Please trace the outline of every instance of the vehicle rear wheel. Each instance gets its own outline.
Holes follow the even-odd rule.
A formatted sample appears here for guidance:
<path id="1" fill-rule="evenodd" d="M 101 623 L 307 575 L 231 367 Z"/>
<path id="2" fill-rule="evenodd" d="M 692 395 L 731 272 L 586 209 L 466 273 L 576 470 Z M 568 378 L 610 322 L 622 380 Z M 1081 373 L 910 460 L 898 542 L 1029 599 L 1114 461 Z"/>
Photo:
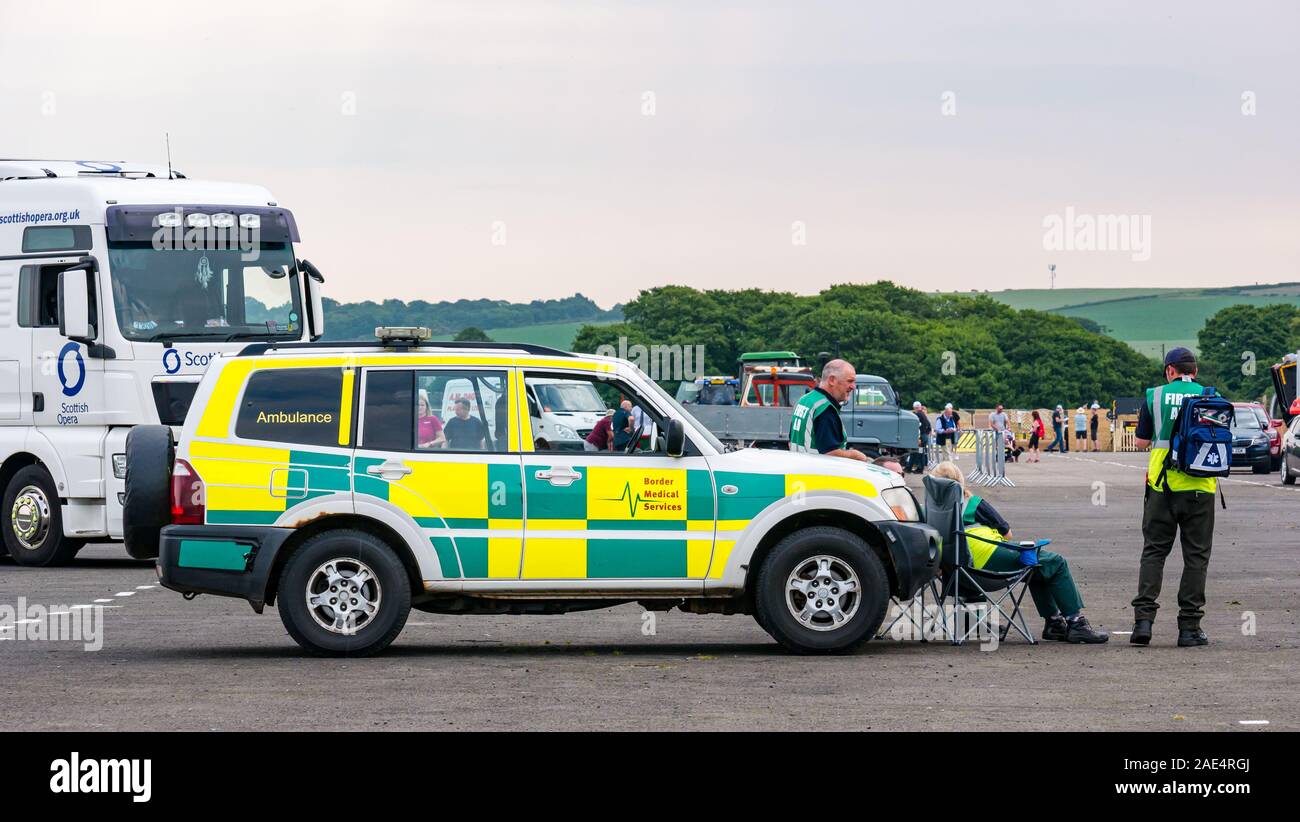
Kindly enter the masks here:
<path id="1" fill-rule="evenodd" d="M 1270 463 L 1266 461 L 1262 463 L 1257 463 L 1252 466 L 1252 473 L 1257 475 L 1270 473 Z"/>
<path id="2" fill-rule="evenodd" d="M 841 653 L 852 650 L 872 638 L 883 622 L 889 597 L 887 575 L 879 558 L 859 536 L 839 528 L 823 526 L 800 529 L 784 538 L 766 558 L 758 572 L 755 593 L 758 622 L 777 641 L 793 652 L 807 654 Z"/>
<path id="3" fill-rule="evenodd" d="M 125 449 L 127 459 L 123 511 L 123 531 L 125 546 L 131 556 L 138 559 L 152 559 L 158 556 L 161 529 L 170 523 L 171 511 L 171 476 L 175 455 L 175 448 L 170 427 L 159 425 L 141 425 L 135 427 L 128 433 Z"/>
<path id="4" fill-rule="evenodd" d="M 64 535 L 61 514 L 61 502 L 53 481 L 46 469 L 39 465 L 29 465 L 17 471 L 5 488 L 2 504 L 6 519 L 3 529 L 3 542 L 13 560 L 19 565 L 41 567 L 65 564 L 71 561 L 85 544 L 84 540 L 73 539 Z"/>
<path id="5" fill-rule="evenodd" d="M 354 530 L 328 530 L 309 539 L 294 552 L 283 569 L 278 588 L 278 610 L 287 631 L 302 648 L 316 656 L 367 656 L 380 652 L 390 644 L 402 630 L 411 608 L 411 585 L 404 566 L 391 547 L 370 533 Z"/>

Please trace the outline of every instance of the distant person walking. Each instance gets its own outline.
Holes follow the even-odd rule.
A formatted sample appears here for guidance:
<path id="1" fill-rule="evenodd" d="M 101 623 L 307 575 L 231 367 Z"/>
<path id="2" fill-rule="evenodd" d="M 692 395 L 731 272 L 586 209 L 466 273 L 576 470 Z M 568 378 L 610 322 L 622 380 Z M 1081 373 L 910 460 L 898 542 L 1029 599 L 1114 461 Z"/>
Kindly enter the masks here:
<path id="1" fill-rule="evenodd" d="M 995 407 L 994 411 L 990 414 L 989 419 L 990 426 L 994 431 L 1003 432 L 1008 431 L 1009 420 L 1002 404 L 998 403 Z"/>
<path id="2" fill-rule="evenodd" d="M 1090 434 L 1091 450 L 1095 452 L 1099 451 L 1098 437 L 1100 417 L 1100 405 L 1095 401 L 1091 406 L 1090 429 Z"/>
<path id="3" fill-rule="evenodd" d="M 1026 462 L 1041 462 L 1041 455 L 1039 449 L 1040 441 L 1045 435 L 1045 427 L 1039 411 L 1033 410 L 1031 416 L 1030 435 L 1027 447 L 1028 456 L 1026 458 Z"/>
<path id="4" fill-rule="evenodd" d="M 1068 436 L 1064 435 L 1065 412 L 1062 406 L 1058 404 L 1052 414 L 1052 423 L 1054 438 L 1044 451 L 1049 452 L 1057 450 L 1061 453 L 1068 453 Z"/>

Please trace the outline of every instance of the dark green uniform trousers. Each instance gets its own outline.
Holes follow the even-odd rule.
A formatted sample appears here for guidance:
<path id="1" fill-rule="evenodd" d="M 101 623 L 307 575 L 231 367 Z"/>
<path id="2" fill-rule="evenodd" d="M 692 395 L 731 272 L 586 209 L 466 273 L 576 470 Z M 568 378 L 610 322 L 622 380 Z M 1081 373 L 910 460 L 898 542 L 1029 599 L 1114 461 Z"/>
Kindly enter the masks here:
<path id="1" fill-rule="evenodd" d="M 1142 527 L 1144 546 L 1141 557 L 1137 595 L 1132 601 L 1136 619 L 1154 620 L 1159 606 L 1157 601 L 1161 590 L 1164 566 L 1176 536 L 1180 537 L 1184 566 L 1178 593 L 1179 612 L 1178 623 L 1180 629 L 1198 629 L 1204 613 L 1206 580 L 1212 545 L 1215 516 L 1215 493 L 1201 491 L 1165 492 L 1156 491 L 1147 486 Z"/>
<path id="2" fill-rule="evenodd" d="M 1040 551 L 1039 562 L 1027 584 L 1037 611 L 1044 618 L 1060 615 L 1074 615 L 1083 609 L 1084 605 L 1065 558 L 1055 552 Z M 989 571 L 1006 572 L 1023 569 L 1018 551 L 998 546 L 982 568 Z"/>

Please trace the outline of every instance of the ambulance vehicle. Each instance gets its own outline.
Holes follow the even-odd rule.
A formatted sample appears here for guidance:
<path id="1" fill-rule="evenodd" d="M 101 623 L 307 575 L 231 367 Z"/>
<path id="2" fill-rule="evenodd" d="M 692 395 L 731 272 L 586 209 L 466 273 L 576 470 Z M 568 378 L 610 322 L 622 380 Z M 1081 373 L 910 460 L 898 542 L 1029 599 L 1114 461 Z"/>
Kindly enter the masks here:
<path id="1" fill-rule="evenodd" d="M 190 598 L 202 594 L 244 598 L 257 612 L 274 603 L 290 636 L 312 654 L 365 655 L 384 649 L 401 631 L 411 608 L 441 614 L 553 614 L 637 602 L 650 611 L 678 608 L 692 613 L 752 614 L 769 634 L 796 653 L 847 652 L 876 634 L 892 595 L 907 600 L 934 575 L 941 545 L 900 476 L 867 463 L 835 457 L 756 449 L 729 452 L 677 402 L 629 361 L 508 343 L 423 343 L 428 329 L 379 329 L 375 343 L 259 343 L 215 360 L 203 377 L 177 443 L 165 426 L 139 426 L 127 442 L 127 493 L 139 502 L 127 527 L 133 555 L 155 555 L 161 584 Z M 650 431 L 619 450 L 560 450 L 538 445 L 531 398 L 558 386 L 638 407 Z M 439 422 L 423 421 L 425 408 L 442 409 Z M 435 442 L 420 432 L 437 427 L 443 435 Z"/>

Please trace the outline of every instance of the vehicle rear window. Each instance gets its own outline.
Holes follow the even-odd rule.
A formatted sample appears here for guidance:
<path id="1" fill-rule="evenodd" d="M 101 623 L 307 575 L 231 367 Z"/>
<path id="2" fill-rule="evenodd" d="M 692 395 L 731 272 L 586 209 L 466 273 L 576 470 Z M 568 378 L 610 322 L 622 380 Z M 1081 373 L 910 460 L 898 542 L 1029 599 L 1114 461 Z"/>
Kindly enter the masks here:
<path id="1" fill-rule="evenodd" d="M 343 374 L 340 368 L 307 368 L 303 369 L 269 369 L 254 373 L 249 379 L 236 423 L 236 433 L 240 438 L 319 446 L 338 446 L 340 442 L 340 414 Z"/>

